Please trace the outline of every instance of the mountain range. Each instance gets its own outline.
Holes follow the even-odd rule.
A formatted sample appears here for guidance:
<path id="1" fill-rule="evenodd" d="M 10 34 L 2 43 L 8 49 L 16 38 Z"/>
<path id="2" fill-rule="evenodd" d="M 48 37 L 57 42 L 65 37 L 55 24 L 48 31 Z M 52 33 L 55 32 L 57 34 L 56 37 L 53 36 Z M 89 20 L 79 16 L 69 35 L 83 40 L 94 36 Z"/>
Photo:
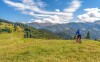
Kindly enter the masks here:
<path id="1" fill-rule="evenodd" d="M 74 22 L 62 24 L 58 24 L 46 23 L 35 23 L 37 22 L 28 23 L 26 24 L 32 27 L 34 27 L 38 29 L 43 29 L 51 31 L 56 34 L 62 36 L 64 38 L 69 38 L 74 37 L 77 30 L 80 29 L 82 37 L 83 38 L 85 38 L 88 31 L 90 32 L 91 39 L 99 39 L 100 37 L 100 20 L 99 20 L 95 22 L 90 22 L 92 23 L 88 22 L 87 23 L 79 22 Z"/>

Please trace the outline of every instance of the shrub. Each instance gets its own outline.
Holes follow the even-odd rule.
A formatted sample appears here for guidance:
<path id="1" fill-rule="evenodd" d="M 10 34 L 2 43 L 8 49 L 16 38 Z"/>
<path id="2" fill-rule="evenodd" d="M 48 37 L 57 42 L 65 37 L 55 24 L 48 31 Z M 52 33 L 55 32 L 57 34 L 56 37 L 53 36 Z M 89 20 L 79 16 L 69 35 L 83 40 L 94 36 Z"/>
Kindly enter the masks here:
<path id="1" fill-rule="evenodd" d="M 4 32 L 11 33 L 12 31 L 10 28 L 6 27 L 2 29 L 0 29 L 0 32 Z"/>

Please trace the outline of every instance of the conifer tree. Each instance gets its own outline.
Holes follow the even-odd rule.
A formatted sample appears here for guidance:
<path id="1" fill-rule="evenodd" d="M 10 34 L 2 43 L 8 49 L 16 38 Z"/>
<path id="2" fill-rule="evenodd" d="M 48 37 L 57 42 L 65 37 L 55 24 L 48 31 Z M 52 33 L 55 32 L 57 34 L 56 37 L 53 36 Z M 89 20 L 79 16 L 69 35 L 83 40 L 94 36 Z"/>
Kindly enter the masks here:
<path id="1" fill-rule="evenodd" d="M 90 39 L 90 32 L 88 31 L 86 38 L 86 39 Z"/>
<path id="2" fill-rule="evenodd" d="M 14 26 L 14 31 L 18 30 L 17 29 L 17 26 L 15 24 Z"/>

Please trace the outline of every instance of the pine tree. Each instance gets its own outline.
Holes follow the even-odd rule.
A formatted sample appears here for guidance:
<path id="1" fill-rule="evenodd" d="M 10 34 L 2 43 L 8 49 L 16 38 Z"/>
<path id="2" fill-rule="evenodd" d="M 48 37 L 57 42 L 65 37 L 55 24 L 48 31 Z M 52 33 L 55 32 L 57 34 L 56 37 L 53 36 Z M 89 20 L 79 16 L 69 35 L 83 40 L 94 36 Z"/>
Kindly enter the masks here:
<path id="1" fill-rule="evenodd" d="M 88 31 L 86 38 L 86 39 L 90 39 L 90 32 Z"/>
<path id="2" fill-rule="evenodd" d="M 17 29 L 17 26 L 15 24 L 14 26 L 14 31 L 18 30 Z"/>
<path id="3" fill-rule="evenodd" d="M 26 38 L 29 38 L 29 32 L 27 30 L 26 34 Z"/>

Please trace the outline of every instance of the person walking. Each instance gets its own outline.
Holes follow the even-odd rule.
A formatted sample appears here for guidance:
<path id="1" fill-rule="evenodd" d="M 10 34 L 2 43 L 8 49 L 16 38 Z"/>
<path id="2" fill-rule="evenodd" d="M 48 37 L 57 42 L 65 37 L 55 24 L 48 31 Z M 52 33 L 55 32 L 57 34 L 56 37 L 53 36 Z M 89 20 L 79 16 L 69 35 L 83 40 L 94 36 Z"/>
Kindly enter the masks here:
<path id="1" fill-rule="evenodd" d="M 76 33 L 76 43 L 81 43 L 81 36 L 79 28 Z"/>

